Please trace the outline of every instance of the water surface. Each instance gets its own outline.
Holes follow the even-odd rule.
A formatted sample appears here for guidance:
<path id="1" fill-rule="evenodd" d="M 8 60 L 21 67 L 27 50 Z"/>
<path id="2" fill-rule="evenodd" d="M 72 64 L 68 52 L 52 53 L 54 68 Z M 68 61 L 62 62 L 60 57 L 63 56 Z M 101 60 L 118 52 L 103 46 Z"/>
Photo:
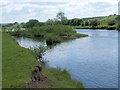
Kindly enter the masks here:
<path id="1" fill-rule="evenodd" d="M 72 78 L 83 83 L 85 87 L 90 88 L 117 88 L 118 86 L 118 33 L 117 31 L 99 30 L 91 30 L 77 29 L 75 30 L 79 33 L 85 33 L 89 35 L 89 37 L 81 38 L 67 42 L 62 43 L 47 51 L 44 57 L 48 62 L 47 61 L 47 66 L 50 67 L 55 68 L 59 67 L 63 69 L 67 69 L 71 75 Z M 17 40 L 20 45 L 27 48 L 32 45 L 33 46 L 38 45 L 41 43 L 37 41 L 37 42 L 31 39 L 29 39 L 25 38 L 27 39 L 21 39 Z"/>

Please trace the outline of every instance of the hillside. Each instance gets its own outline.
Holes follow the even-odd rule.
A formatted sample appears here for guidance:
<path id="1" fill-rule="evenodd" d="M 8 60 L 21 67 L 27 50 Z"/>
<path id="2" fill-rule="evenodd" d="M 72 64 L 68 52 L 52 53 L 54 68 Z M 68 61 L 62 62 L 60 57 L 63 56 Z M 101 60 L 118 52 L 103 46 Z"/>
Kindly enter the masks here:
<path id="1" fill-rule="evenodd" d="M 117 24 L 118 18 L 117 20 L 118 15 L 111 15 L 107 16 L 95 17 L 86 18 L 78 19 L 71 19 L 70 22 L 73 21 L 72 26 L 74 26 L 74 28 L 79 28 L 94 29 L 111 29 L 109 30 L 113 29 L 117 29 Z M 79 23 L 81 24 L 78 24 Z"/>

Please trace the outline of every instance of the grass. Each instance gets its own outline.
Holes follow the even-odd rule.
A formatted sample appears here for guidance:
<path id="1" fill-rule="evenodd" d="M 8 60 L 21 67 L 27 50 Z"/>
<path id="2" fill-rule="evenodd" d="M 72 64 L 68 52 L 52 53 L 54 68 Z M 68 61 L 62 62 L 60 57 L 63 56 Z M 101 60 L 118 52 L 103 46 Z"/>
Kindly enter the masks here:
<path id="1" fill-rule="evenodd" d="M 48 85 L 49 87 L 54 88 L 84 88 L 83 84 L 79 82 L 77 82 L 73 80 L 71 80 L 71 78 L 69 74 L 66 70 L 57 69 L 53 68 L 52 69 L 50 68 L 51 69 L 47 68 L 49 69 L 44 69 L 43 72 L 44 75 L 48 76 L 49 80 L 50 78 L 50 83 Z"/>
<path id="2" fill-rule="evenodd" d="M 7 33 L 4 32 L 2 38 L 3 44 L 2 42 L 3 48 L 2 46 L 3 52 L 2 51 L 3 63 L 3 77 L 2 82 L 3 88 L 22 88 L 26 86 L 26 82 L 27 84 L 30 80 L 31 74 L 31 71 L 35 68 L 33 67 L 39 64 L 39 63 L 36 59 L 34 55 L 32 54 L 30 50 L 23 48 L 18 45 L 15 40 L 11 38 L 11 36 Z M 47 76 L 50 81 L 46 83 L 40 84 L 44 87 L 57 88 L 83 88 L 83 86 L 82 84 L 75 81 L 71 79 L 70 75 L 69 74 L 66 70 L 61 71 L 60 69 L 44 68 L 43 71 L 43 75 Z"/>
<path id="3" fill-rule="evenodd" d="M 3 65 L 2 64 L 3 70 L 3 83 L 2 81 L 3 88 L 14 87 L 24 87 L 26 83 L 26 82 L 30 80 L 31 71 L 35 65 L 37 65 L 39 63 L 35 58 L 30 52 L 28 49 L 25 49 L 19 46 L 15 41 L 15 40 L 12 39 L 11 36 L 5 33 L 3 33 L 2 42 L 3 40 L 2 45 L 3 46 L 2 49 L 3 49 L 2 53 L 2 57 Z"/>

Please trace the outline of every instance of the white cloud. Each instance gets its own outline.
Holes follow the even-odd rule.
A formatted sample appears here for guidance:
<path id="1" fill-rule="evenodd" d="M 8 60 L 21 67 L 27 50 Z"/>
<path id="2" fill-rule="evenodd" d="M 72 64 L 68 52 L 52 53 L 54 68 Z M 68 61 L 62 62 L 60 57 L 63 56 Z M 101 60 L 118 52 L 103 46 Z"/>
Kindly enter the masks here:
<path id="1" fill-rule="evenodd" d="M 28 21 L 28 20 L 33 18 L 37 19 L 41 21 L 45 21 L 49 18 L 54 18 L 56 14 L 58 11 L 62 11 L 65 12 L 65 13 L 68 18 L 72 18 L 79 17 L 79 18 L 83 17 L 87 17 L 100 16 L 112 14 L 116 13 L 117 14 L 118 9 L 117 2 L 118 4 L 118 0 L 50 0 L 43 0 L 45 1 L 37 0 L 7 0 L 3 0 L 1 1 L 0 2 L 0 6 L 2 6 L 2 12 L 3 14 L 0 18 L 2 17 L 3 19 L 2 23 L 3 22 L 13 22 L 17 21 L 19 22 L 24 21 Z M 0 20 L 1 22 L 1 18 Z"/>

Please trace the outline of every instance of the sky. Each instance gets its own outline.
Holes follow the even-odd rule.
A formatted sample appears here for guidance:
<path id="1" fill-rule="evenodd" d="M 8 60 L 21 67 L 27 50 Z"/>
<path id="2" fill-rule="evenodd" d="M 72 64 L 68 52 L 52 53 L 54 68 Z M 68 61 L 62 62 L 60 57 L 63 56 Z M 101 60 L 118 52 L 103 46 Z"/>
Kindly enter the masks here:
<path id="1" fill-rule="evenodd" d="M 69 19 L 74 18 L 83 18 L 87 17 L 104 16 L 114 14 L 118 14 L 118 4 L 119 0 L 0 0 L 0 11 L 3 11 L 1 12 L 0 13 L 0 23 L 4 23 L 21 22 L 26 22 L 30 20 L 31 19 L 36 19 L 42 22 L 47 20 L 55 18 L 56 14 L 60 11 L 64 12 L 66 17 Z"/>

